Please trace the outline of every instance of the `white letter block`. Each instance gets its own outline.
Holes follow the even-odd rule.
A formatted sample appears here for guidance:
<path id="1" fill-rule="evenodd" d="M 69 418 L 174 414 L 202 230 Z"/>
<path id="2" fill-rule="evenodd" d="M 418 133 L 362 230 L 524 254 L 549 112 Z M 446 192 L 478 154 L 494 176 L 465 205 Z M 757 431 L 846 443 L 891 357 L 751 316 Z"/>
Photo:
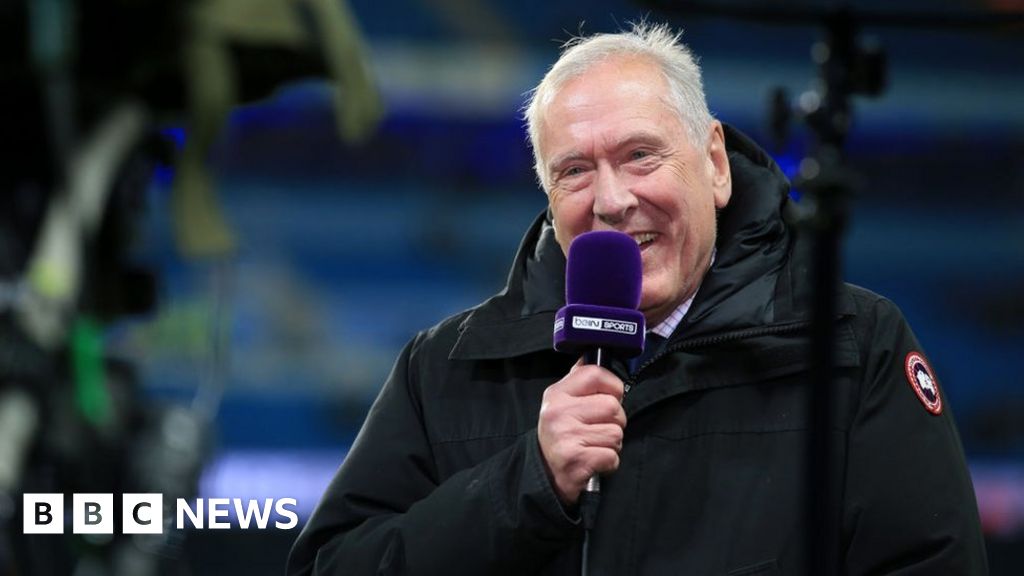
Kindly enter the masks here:
<path id="1" fill-rule="evenodd" d="M 114 529 L 113 514 L 113 494 L 73 494 L 73 534 L 113 534 Z"/>
<path id="2" fill-rule="evenodd" d="M 64 501 L 63 494 L 25 493 L 23 497 L 23 534 L 62 534 L 64 529 Z"/>
<path id="3" fill-rule="evenodd" d="M 161 494 L 137 494 L 125 493 L 122 497 L 122 533 L 127 534 L 163 534 L 163 500 Z"/>

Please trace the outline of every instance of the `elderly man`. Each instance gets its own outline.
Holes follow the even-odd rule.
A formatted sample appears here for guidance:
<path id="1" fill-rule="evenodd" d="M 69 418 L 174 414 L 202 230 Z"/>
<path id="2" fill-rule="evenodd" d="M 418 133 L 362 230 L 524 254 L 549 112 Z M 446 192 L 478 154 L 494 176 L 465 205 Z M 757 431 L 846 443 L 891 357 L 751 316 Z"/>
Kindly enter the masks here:
<path id="1" fill-rule="evenodd" d="M 420 334 L 404 349 L 344 464 L 291 552 L 290 574 L 579 575 L 583 536 L 577 503 L 589 476 L 603 475 L 603 498 L 586 553 L 591 574 L 802 574 L 809 538 L 802 511 L 808 426 L 807 297 L 803 249 L 786 223 L 788 182 L 770 158 L 746 137 L 714 120 L 707 110 L 699 70 L 689 52 L 667 28 L 639 26 L 628 32 L 584 38 L 568 47 L 533 93 L 526 115 L 539 178 L 551 207 L 525 234 L 504 292 Z M 847 285 L 842 291 L 838 329 L 837 421 L 830 440 L 837 457 L 835 572 L 847 574 L 980 574 L 987 570 L 973 492 L 951 414 L 925 402 L 909 363 L 931 370 L 896 306 L 863 289 Z M 550 349 L 554 312 L 564 304 L 565 251 L 576 236 L 592 230 L 617 230 L 633 236 L 642 251 L 642 306 L 654 355 L 636 367 L 614 360 L 609 368 L 585 366 Z"/>

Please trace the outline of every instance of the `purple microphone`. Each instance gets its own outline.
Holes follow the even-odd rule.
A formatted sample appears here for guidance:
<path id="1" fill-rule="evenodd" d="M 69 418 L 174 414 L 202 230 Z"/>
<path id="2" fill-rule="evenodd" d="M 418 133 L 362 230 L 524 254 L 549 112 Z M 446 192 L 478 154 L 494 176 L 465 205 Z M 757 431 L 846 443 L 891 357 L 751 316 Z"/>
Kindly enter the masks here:
<path id="1" fill-rule="evenodd" d="M 645 318 L 638 309 L 641 297 L 642 263 L 639 247 L 634 239 L 628 235 L 617 231 L 593 231 L 577 236 L 569 247 L 566 270 L 566 305 L 557 312 L 554 327 L 554 348 L 559 351 L 581 354 L 585 364 L 607 365 L 606 351 L 613 351 L 622 357 L 633 357 L 642 354 L 645 340 Z M 595 526 L 600 492 L 600 477 L 594 474 L 588 481 L 580 497 L 579 504 L 581 517 L 587 535 L 584 541 L 584 559 L 589 541 L 589 531 Z"/>
<path id="2" fill-rule="evenodd" d="M 573 240 L 568 251 L 566 271 L 566 305 L 557 312 L 554 327 L 554 346 L 557 351 L 582 354 L 586 364 L 602 364 L 604 351 L 614 351 L 617 355 L 628 358 L 640 355 L 644 349 L 645 329 L 645 318 L 638 309 L 641 296 L 642 264 L 639 247 L 634 239 L 628 235 L 617 231 L 594 231 L 579 235 Z"/>

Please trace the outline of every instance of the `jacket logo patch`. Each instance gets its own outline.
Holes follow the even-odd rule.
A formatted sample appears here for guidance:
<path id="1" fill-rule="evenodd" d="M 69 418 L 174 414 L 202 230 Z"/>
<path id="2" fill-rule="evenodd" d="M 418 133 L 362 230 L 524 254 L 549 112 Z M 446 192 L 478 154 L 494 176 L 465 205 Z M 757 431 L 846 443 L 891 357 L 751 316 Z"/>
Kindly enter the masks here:
<path id="1" fill-rule="evenodd" d="M 921 353 L 913 351 L 907 354 L 905 361 L 905 370 L 908 381 L 925 408 L 931 413 L 937 415 L 942 412 L 942 401 L 937 381 L 934 376 L 934 372 Z"/>

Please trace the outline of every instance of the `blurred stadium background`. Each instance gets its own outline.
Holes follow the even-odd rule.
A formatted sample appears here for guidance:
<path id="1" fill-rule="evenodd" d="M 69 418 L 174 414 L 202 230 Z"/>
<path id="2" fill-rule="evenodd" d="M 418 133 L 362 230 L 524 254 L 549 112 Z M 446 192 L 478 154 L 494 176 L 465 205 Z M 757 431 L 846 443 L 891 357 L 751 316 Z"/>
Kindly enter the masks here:
<path id="1" fill-rule="evenodd" d="M 289 71 L 251 100 L 230 108 L 202 151 L 219 200 L 210 222 L 175 205 L 184 156 L 200 129 L 172 113 L 150 116 L 158 144 L 139 174 L 118 250 L 125 263 L 153 273 L 152 297 L 142 314 L 80 314 L 58 355 L 78 357 L 64 377 L 83 414 L 88 412 L 82 384 L 92 362 L 79 360 L 89 338 L 107 371 L 96 380 L 118 407 L 113 381 L 124 380 L 142 414 L 160 421 L 170 435 L 193 426 L 202 439 L 180 440 L 194 449 L 198 497 L 297 498 L 303 521 L 343 457 L 400 348 L 415 332 L 500 290 L 522 231 L 546 203 L 534 179 L 519 107 L 571 34 L 613 31 L 643 16 L 685 28 L 684 39 L 702 59 L 711 109 L 770 148 L 770 97 L 779 86 L 795 96 L 807 89 L 815 71 L 808 51 L 821 32 L 812 26 L 758 24 L 698 16 L 660 9 L 626 0 L 600 0 L 574 5 L 536 0 L 349 0 L 348 8 L 361 32 L 368 72 L 382 99 L 380 123 L 365 122 L 366 137 L 354 144 L 340 137 L 335 113 L 347 105 L 327 79 L 305 76 L 278 52 L 231 53 L 256 71 L 261 63 Z M 858 99 L 848 150 L 850 163 L 863 177 L 845 242 L 845 278 L 888 296 L 903 309 L 932 360 L 956 417 L 971 465 L 994 575 L 1019 574 L 1024 567 L 1024 382 L 1018 364 L 1024 345 L 1024 48 L 1023 3 L 1010 0 L 913 1 L 900 3 L 901 10 L 955 15 L 966 11 L 1017 18 L 1016 24 L 992 30 L 865 28 L 888 52 L 889 87 L 879 99 Z M 299 531 L 189 531 L 160 553 L 179 558 L 170 574 L 281 574 L 288 548 Z M 51 179 L 37 177 L 35 187 L 12 183 L 3 224 L 29 238 L 40 226 Z M 69 467 L 46 464 L 60 450 L 31 445 L 23 486 L 82 486 L 59 480 Z M 795 125 L 786 145 L 769 149 L 791 175 L 807 146 L 807 133 Z M 78 574 L 126 574 L 100 552 L 83 569 L 81 547 L 67 553 Z M 226 224 L 219 241 L 183 243 L 181 228 L 208 226 L 217 237 L 217 211 Z M 51 438 L 59 423 L 42 409 L 37 435 Z M 4 286 L 14 286 L 26 262 L 13 258 Z M 891 10 L 883 0 L 854 1 L 857 10 Z M 255 16 L 266 1 L 234 4 L 242 16 Z M 25 132 L 10 130 L 7 148 L 17 148 Z M 122 454 L 119 466 L 138 466 L 143 458 Z M 14 537 L 7 552 L 31 549 Z M 101 429 L 102 415 L 80 425 Z M 97 432 L 93 447 L 113 445 Z M 4 104 L 13 119 L 23 110 Z M 109 542 L 85 542 L 100 551 Z"/>

